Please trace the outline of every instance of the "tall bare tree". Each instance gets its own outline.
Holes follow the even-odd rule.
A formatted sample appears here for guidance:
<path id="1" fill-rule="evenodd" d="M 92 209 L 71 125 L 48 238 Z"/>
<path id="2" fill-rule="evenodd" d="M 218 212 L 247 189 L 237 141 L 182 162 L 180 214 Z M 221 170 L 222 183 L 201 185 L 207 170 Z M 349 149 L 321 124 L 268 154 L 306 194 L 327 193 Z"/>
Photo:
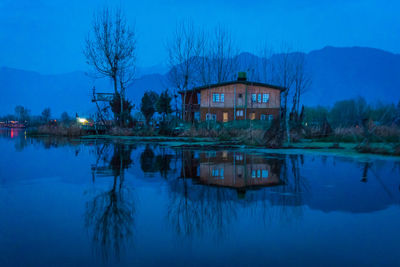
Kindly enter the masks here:
<path id="1" fill-rule="evenodd" d="M 196 85 L 198 79 L 196 63 L 198 64 L 201 51 L 204 44 L 204 36 L 201 31 L 197 29 L 191 21 L 183 21 L 177 25 L 172 37 L 167 43 L 168 57 L 168 63 L 170 67 L 169 79 L 175 90 L 182 91 L 184 92 L 184 97 L 182 105 L 182 111 L 185 112 L 185 106 L 188 89 Z M 182 119 L 186 115 L 182 113 Z"/>
<path id="2" fill-rule="evenodd" d="M 256 79 L 261 82 L 267 83 L 271 83 L 273 78 L 274 69 L 274 65 L 271 58 L 273 54 L 273 48 L 266 42 L 264 42 L 261 46 L 258 53 L 259 57 L 260 57 L 257 65 L 255 79 Z"/>
<path id="3" fill-rule="evenodd" d="M 134 78 L 136 66 L 136 36 L 134 28 L 128 26 L 127 21 L 125 17 L 120 9 L 112 10 L 105 8 L 94 15 L 92 28 L 86 39 L 86 45 L 84 51 L 88 64 L 92 66 L 98 77 L 108 77 L 112 79 L 114 88 L 115 98 L 119 95 L 121 108 L 119 114 L 115 114 L 116 121 L 118 117 L 119 125 L 123 126 L 124 102 L 126 99 L 125 91 L 127 86 Z"/>
<path id="4" fill-rule="evenodd" d="M 305 55 L 301 53 L 295 55 L 293 59 L 294 82 L 293 83 L 293 98 L 292 105 L 291 114 L 293 114 L 293 120 L 299 120 L 300 110 L 301 96 L 308 90 L 311 84 L 311 78 L 310 74 L 306 71 L 306 62 Z"/>
<path id="5" fill-rule="evenodd" d="M 213 80 L 218 83 L 230 80 L 235 76 L 239 65 L 237 56 L 239 51 L 236 47 L 232 35 L 232 33 L 222 26 L 220 25 L 215 28 L 214 32 L 211 36 L 210 49 L 210 57 L 213 66 L 212 71 L 214 75 Z"/>
<path id="6" fill-rule="evenodd" d="M 277 56 L 277 60 L 274 63 L 274 76 L 273 81 L 286 89 L 282 92 L 283 101 L 282 99 L 281 112 L 282 130 L 286 131 L 287 142 L 290 142 L 290 127 L 289 123 L 288 102 L 288 98 L 295 80 L 295 70 L 293 62 L 293 56 L 291 48 L 288 44 L 282 44 L 280 48 L 280 52 Z"/>

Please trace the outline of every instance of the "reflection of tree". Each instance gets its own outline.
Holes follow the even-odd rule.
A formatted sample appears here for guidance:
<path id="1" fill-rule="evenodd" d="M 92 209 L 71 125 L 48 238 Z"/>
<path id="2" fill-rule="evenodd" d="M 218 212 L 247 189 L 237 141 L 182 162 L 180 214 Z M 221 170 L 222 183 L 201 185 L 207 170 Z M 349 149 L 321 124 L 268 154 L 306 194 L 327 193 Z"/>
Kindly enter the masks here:
<path id="1" fill-rule="evenodd" d="M 171 188 L 171 201 L 168 207 L 168 212 L 167 216 L 170 223 L 179 236 L 190 238 L 196 235 L 200 236 L 207 232 L 213 234 L 218 237 L 223 236 L 227 227 L 237 216 L 237 206 L 235 202 L 236 192 L 226 188 L 222 188 L 199 185 L 193 185 L 189 179 L 185 178 L 169 181 Z"/>
<path id="2" fill-rule="evenodd" d="M 181 156 L 181 178 L 169 180 L 171 199 L 168 209 L 168 220 L 176 232 L 180 235 L 191 238 L 195 235 L 201 235 L 205 233 L 210 233 L 217 237 L 222 237 L 229 226 L 240 214 L 247 214 L 252 217 L 261 218 L 264 223 L 275 221 L 282 223 L 292 222 L 302 217 L 303 194 L 308 191 L 308 185 L 306 181 L 300 174 L 300 166 L 304 161 L 303 156 L 294 156 L 287 158 L 286 156 L 272 155 L 264 159 L 259 156 L 251 155 L 247 156 L 258 164 L 264 164 L 270 167 L 271 177 L 277 177 L 284 182 L 278 186 L 260 188 L 253 190 L 247 187 L 234 189 L 227 187 L 211 186 L 207 184 L 193 184 L 199 180 L 198 174 L 199 162 L 190 151 L 182 151 Z M 233 165 L 228 161 L 234 158 L 229 154 L 224 157 L 225 168 Z M 212 161 L 221 161 L 218 156 Z M 246 164 L 252 164 L 244 162 L 242 166 L 246 169 Z M 291 168 L 291 174 L 288 173 Z"/>
<path id="3" fill-rule="evenodd" d="M 155 162 L 155 156 L 154 152 L 151 148 L 150 145 L 147 144 L 144 150 L 141 154 L 140 159 L 141 168 L 143 172 L 155 172 L 154 168 Z"/>
<path id="4" fill-rule="evenodd" d="M 168 175 L 171 170 L 170 164 L 173 157 L 173 155 L 169 154 L 166 153 L 165 148 L 161 148 L 161 153 L 157 155 L 156 156 L 154 152 L 150 145 L 146 145 L 145 149 L 144 150 L 141 154 L 140 159 L 141 168 L 144 173 L 154 173 L 159 172 L 162 177 L 166 179 Z"/>
<path id="5" fill-rule="evenodd" d="M 92 167 L 94 178 L 97 173 L 103 176 L 113 177 L 112 188 L 98 194 L 90 201 L 86 204 L 85 221 L 86 227 L 92 230 L 93 236 L 93 241 L 100 251 L 104 259 L 107 260 L 111 252 L 118 259 L 121 251 L 133 234 L 133 229 L 135 208 L 131 189 L 124 184 L 124 170 L 130 167 L 132 163 L 131 154 L 134 147 L 131 145 L 126 145 L 117 143 L 113 145 L 113 153 L 111 158 L 101 154 L 109 151 L 109 144 L 103 144 L 96 147 L 96 153 L 101 153 L 97 158 L 96 165 L 100 162 L 107 163 L 109 165 Z"/>
<path id="6" fill-rule="evenodd" d="M 300 173 L 300 164 L 303 164 L 304 160 L 300 155 L 289 155 L 284 157 L 282 164 L 281 174 L 281 178 L 284 182 L 284 185 L 273 189 L 275 193 L 270 199 L 271 205 L 275 206 L 277 210 L 275 211 L 278 215 L 279 219 L 281 223 L 288 223 L 297 220 L 303 216 L 303 205 L 304 201 L 303 197 L 308 193 L 309 189 L 307 181 Z"/>

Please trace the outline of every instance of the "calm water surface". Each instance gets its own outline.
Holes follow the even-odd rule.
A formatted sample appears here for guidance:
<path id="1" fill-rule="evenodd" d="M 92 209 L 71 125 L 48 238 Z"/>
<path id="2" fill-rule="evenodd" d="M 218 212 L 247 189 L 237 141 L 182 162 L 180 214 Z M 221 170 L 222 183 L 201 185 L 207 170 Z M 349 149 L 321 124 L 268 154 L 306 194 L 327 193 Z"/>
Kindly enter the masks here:
<path id="1" fill-rule="evenodd" d="M 329 156 L 264 154 L 237 150 L 203 151 L 170 148 L 154 143 L 130 143 L 93 140 L 79 141 L 49 138 L 27 138 L 22 131 L 0 130 L 0 266 L 121 266 L 197 266 L 334 265 L 400 265 L 400 163 L 392 159 L 360 161 L 353 159 Z"/>

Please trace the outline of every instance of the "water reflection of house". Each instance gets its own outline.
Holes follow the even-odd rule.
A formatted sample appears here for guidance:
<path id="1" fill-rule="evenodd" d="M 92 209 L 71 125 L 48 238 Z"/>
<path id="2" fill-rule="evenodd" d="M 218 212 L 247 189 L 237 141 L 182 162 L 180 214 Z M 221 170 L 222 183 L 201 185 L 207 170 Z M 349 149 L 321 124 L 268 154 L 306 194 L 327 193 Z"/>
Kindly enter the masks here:
<path id="1" fill-rule="evenodd" d="M 262 187 L 280 185 L 284 183 L 280 180 L 280 165 L 278 159 L 269 159 L 258 155 L 239 152 L 221 151 L 215 151 L 211 152 L 201 152 L 196 155 L 193 153 L 184 157 L 183 161 L 182 176 L 193 178 L 202 184 L 240 189 Z"/>

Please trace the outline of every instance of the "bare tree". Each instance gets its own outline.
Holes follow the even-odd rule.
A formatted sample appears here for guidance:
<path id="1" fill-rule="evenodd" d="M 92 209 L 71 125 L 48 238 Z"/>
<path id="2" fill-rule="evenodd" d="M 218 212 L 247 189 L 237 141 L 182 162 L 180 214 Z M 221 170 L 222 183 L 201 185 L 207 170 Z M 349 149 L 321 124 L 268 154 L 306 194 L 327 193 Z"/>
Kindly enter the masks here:
<path id="1" fill-rule="evenodd" d="M 209 51 L 207 56 L 210 61 L 211 65 L 212 82 L 219 83 L 230 80 L 234 78 L 238 70 L 239 64 L 237 55 L 239 50 L 236 47 L 234 40 L 230 31 L 220 25 L 215 28 L 215 29 L 212 35 L 211 35 L 208 49 Z"/>
<path id="2" fill-rule="evenodd" d="M 274 76 L 273 80 L 285 89 L 282 94 L 283 100 L 281 107 L 281 122 L 282 130 L 286 131 L 287 142 L 291 142 L 290 141 L 289 113 L 287 112 L 288 108 L 288 98 L 295 80 L 295 72 L 294 68 L 292 51 L 290 47 L 286 44 L 282 44 L 280 49 L 280 53 L 277 55 L 277 59 L 274 63 Z"/>
<path id="3" fill-rule="evenodd" d="M 273 50 L 271 46 L 266 42 L 264 42 L 259 50 L 258 54 L 260 58 L 258 62 L 256 71 L 256 75 L 255 79 L 262 82 L 267 83 L 271 83 L 272 79 L 273 79 L 274 67 L 273 63 L 271 58 L 273 54 Z"/>
<path id="4" fill-rule="evenodd" d="M 168 62 L 170 67 L 169 78 L 170 81 L 176 90 L 184 92 L 184 97 L 182 105 L 182 111 L 185 112 L 185 106 L 187 94 L 187 90 L 195 85 L 198 80 L 196 65 L 199 61 L 199 56 L 202 50 L 204 43 L 204 36 L 201 31 L 197 30 L 192 22 L 188 21 L 184 21 L 177 25 L 176 29 L 172 37 L 167 43 L 168 57 Z M 185 115 L 182 113 L 182 119 Z"/>
<path id="5" fill-rule="evenodd" d="M 123 108 L 125 99 L 125 93 L 127 85 L 133 80 L 136 67 L 136 37 L 134 28 L 129 27 L 125 17 L 120 9 L 113 11 L 105 7 L 103 10 L 94 15 L 92 29 L 88 35 L 84 52 L 88 64 L 92 66 L 98 77 L 108 77 L 112 79 L 113 83 L 115 96 L 120 95 L 121 109 L 119 114 L 115 114 L 115 118 L 119 118 L 119 124 L 123 127 L 123 122 L 122 117 L 124 112 Z"/>
<path id="6" fill-rule="evenodd" d="M 293 64 L 294 69 L 293 99 L 291 113 L 293 115 L 293 119 L 297 121 L 299 119 L 300 109 L 301 96 L 308 90 L 311 84 L 311 77 L 306 70 L 306 62 L 304 54 L 299 54 L 295 56 L 294 55 Z"/>

